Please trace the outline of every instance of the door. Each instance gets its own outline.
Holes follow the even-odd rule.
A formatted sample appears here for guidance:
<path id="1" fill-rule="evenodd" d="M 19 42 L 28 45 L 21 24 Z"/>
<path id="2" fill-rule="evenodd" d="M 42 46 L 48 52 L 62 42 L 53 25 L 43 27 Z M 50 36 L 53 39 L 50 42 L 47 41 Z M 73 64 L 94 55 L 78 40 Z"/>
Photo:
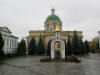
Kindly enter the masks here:
<path id="1" fill-rule="evenodd" d="M 59 50 L 55 50 L 55 59 L 60 59 L 61 57 L 61 52 Z"/>

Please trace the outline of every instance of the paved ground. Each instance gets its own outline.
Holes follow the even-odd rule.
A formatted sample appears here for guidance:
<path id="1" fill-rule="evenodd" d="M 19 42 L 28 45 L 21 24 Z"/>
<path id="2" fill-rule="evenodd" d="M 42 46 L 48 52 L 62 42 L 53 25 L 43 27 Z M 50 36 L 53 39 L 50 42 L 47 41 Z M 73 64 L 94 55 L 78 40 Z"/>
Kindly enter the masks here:
<path id="1" fill-rule="evenodd" d="M 81 57 L 80 57 L 82 61 L 81 63 L 74 63 L 58 62 L 52 62 L 44 63 L 39 61 L 40 58 L 43 58 L 39 56 L 36 57 L 37 56 L 32 57 L 34 56 L 30 56 L 21 58 L 14 59 L 12 60 L 4 61 L 4 62 L 0 64 L 0 75 L 100 75 L 100 54 L 90 54 L 89 56 Z"/>

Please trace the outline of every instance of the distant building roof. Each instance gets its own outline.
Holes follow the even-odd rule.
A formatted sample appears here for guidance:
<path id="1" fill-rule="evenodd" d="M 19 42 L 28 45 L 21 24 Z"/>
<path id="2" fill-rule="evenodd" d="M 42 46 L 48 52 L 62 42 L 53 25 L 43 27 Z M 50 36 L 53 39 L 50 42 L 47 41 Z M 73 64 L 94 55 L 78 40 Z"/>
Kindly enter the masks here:
<path id="1" fill-rule="evenodd" d="M 0 27 L 0 31 L 3 31 L 11 34 L 13 32 L 10 31 L 8 27 Z M 11 35 L 9 36 L 19 39 L 18 37 Z"/>

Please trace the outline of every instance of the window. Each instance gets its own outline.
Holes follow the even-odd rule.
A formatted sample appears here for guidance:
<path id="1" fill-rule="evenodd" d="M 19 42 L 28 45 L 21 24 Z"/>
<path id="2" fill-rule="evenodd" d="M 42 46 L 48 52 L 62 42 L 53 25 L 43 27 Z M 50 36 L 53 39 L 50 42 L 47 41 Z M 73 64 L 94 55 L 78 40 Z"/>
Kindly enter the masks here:
<path id="1" fill-rule="evenodd" d="M 56 23 L 53 23 L 53 28 L 55 31 L 56 27 Z"/>
<path id="2" fill-rule="evenodd" d="M 56 25 L 55 26 L 54 24 L 53 29 L 56 30 Z"/>
<path id="3" fill-rule="evenodd" d="M 47 25 L 47 30 L 49 30 L 49 25 Z"/>
<path id="4" fill-rule="evenodd" d="M 8 38 L 7 40 L 7 44 L 6 42 L 7 46 L 8 49 L 9 42 Z"/>
<path id="5" fill-rule="evenodd" d="M 13 45 L 13 39 L 12 41 L 12 47 Z"/>

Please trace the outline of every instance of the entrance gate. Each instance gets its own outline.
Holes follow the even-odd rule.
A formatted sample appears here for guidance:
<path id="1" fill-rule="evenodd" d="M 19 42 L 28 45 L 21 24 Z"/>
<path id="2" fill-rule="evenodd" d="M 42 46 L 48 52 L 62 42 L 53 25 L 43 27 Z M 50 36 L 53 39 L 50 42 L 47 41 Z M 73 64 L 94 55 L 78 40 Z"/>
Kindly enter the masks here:
<path id="1" fill-rule="evenodd" d="M 58 58 L 65 59 L 65 43 L 63 39 L 59 38 L 56 38 L 52 40 L 51 43 L 51 59 L 53 59 L 57 58 L 58 60 Z"/>

